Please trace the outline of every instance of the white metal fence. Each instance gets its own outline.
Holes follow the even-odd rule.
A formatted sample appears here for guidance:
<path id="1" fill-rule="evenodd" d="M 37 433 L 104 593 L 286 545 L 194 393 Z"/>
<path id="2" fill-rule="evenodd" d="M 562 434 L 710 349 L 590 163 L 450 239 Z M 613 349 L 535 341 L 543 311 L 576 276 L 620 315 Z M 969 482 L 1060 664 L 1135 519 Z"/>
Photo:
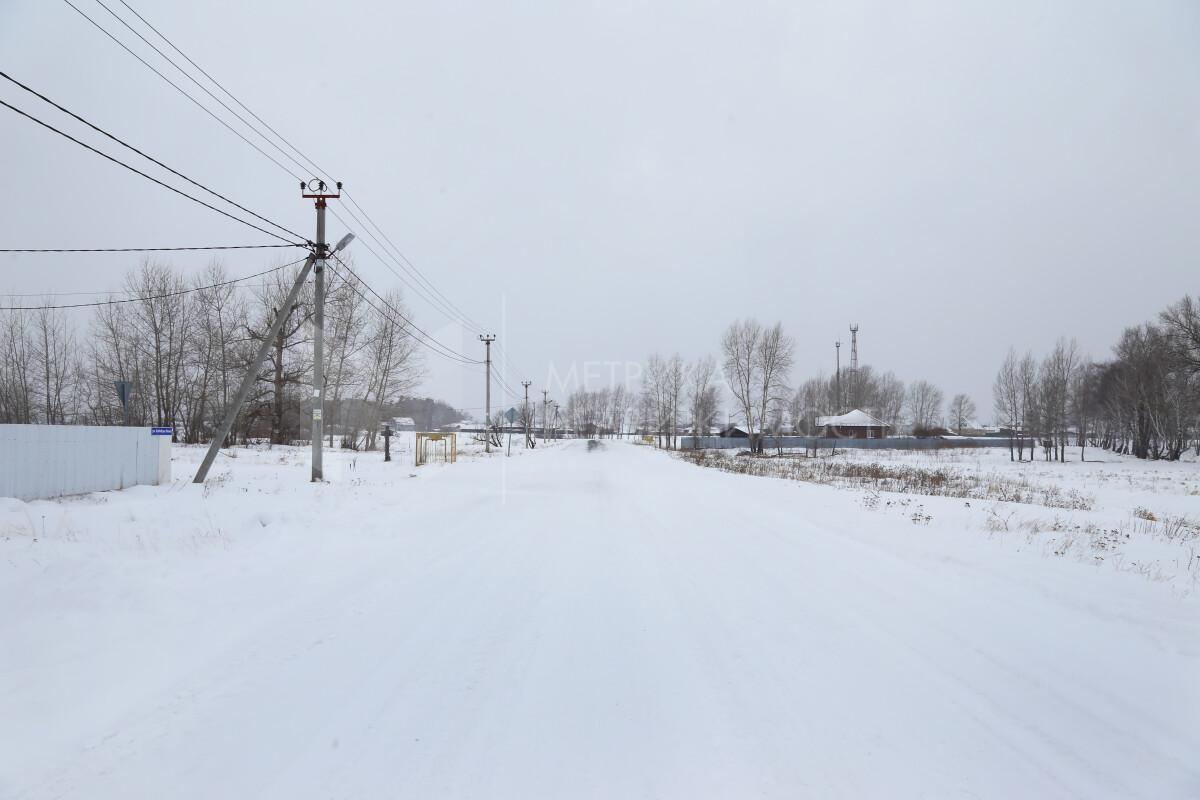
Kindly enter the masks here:
<path id="1" fill-rule="evenodd" d="M 138 484 L 160 484 L 170 482 L 170 435 L 155 435 L 153 428 L 0 424 L 0 496 L 27 500 L 126 488 Z"/>

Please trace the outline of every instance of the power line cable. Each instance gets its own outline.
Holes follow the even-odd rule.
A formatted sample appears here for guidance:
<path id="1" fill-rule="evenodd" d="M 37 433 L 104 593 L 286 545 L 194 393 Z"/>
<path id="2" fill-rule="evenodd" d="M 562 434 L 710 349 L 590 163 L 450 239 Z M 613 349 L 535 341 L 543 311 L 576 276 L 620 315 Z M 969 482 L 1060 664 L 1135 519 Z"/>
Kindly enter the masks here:
<path id="1" fill-rule="evenodd" d="M 298 260 L 250 275 L 200 287 L 196 287 L 155 295 L 114 300 L 99 301 L 86 303 L 23 307 L 0 307 L 1 311 L 34 311 L 106 306 L 161 299 L 184 295 L 221 287 L 242 282 L 267 275 L 298 264 L 306 260 L 302 258 Z"/>
<path id="2" fill-rule="evenodd" d="M 206 78 L 304 160 L 307 165 L 300 162 L 209 90 L 168 55 L 156 46 L 101 0 L 95 1 L 148 46 L 256 134 L 302 170 L 310 168 L 332 181 L 328 172 L 322 169 L 308 156 L 251 109 L 178 47 L 125 0 L 119 0 L 137 18 Z M 347 213 L 358 222 L 360 229 L 376 240 L 380 247 L 420 284 L 408 286 L 450 318 L 459 320 L 478 331 L 484 330 L 481 325 L 467 315 L 417 268 L 349 192 L 346 192 L 347 199 L 382 237 L 382 241 L 347 207 Z M 300 178 L 233 128 L 195 98 L 156 69 L 106 29 L 68 0 L 63 0 L 93 25 L 207 113 L 294 178 Z M 511 365 L 511 360 L 505 351 L 504 362 Z M 430 297 L 422 290 L 420 283 L 434 296 Z M 381 258 L 385 266 L 390 266 Z"/>
<path id="3" fill-rule="evenodd" d="M 258 115 L 184 52 L 169 38 L 151 23 L 125 0 L 119 0 L 124 6 L 190 64 L 243 109 L 301 157 L 314 171 L 327 179 L 330 183 L 334 182 L 328 173 L 322 169 L 309 157 Z"/>
<path id="4" fill-rule="evenodd" d="M 417 295 L 428 302 L 432 307 L 453 321 L 463 322 L 468 328 L 473 327 L 453 311 L 447 308 L 434 297 L 430 296 L 421 286 L 413 283 L 407 279 L 390 264 L 388 258 L 395 260 L 386 249 L 385 245 L 358 219 L 350 209 L 346 207 L 346 211 L 358 224 L 358 229 L 377 244 L 385 253 L 382 257 L 364 238 L 361 242 L 364 247 L 381 262 L 381 264 Z M 344 220 L 336 210 L 330 209 L 334 217 L 350 230 L 352 226 Z M 475 332 L 482 332 L 481 328 L 474 327 Z"/>
<path id="5" fill-rule="evenodd" d="M 94 1 L 171 65 L 246 126 L 285 157 L 290 160 L 302 171 L 307 171 L 307 167 L 302 164 L 254 126 L 174 61 L 120 16 L 101 0 Z"/>
<path id="6" fill-rule="evenodd" d="M 178 177 L 262 221 L 277 228 L 302 241 L 308 241 L 305 237 L 245 207 L 199 182 L 176 170 L 131 144 L 112 134 L 25 84 L 0 70 L 0 76 L 22 89 L 113 141 L 148 160 Z M 271 232 L 275 238 L 283 238 Z"/>
<path id="7" fill-rule="evenodd" d="M 395 316 L 390 316 L 372 303 L 367 297 L 357 290 L 354 282 L 347 280 L 344 276 L 340 276 L 371 308 L 392 321 L 396 322 L 395 317 L 399 317 L 401 328 L 410 328 L 418 332 L 419 336 L 408 333 L 415 341 L 429 348 L 439 355 L 464 364 L 481 364 L 485 362 L 471 359 L 441 343 L 414 323 L 389 301 L 376 291 L 350 268 L 345 262 L 334 257 L 355 279 L 360 284 L 383 304 L 392 311 Z M 337 275 L 336 268 L 330 267 Z"/>
<path id="8" fill-rule="evenodd" d="M 374 289 L 343 260 L 335 254 L 333 258 L 360 284 L 398 317 L 403 323 L 402 327 L 410 328 L 421 335 L 412 337 L 438 354 L 465 364 L 481 364 L 485 362 L 476 360 L 456 351 L 440 342 L 418 326 L 408 317 Z M 354 283 L 347 280 L 347 285 L 354 287 Z M 359 292 L 359 296 L 366 300 L 365 296 Z"/>
<path id="9" fill-rule="evenodd" d="M 192 246 L 188 247 L 135 247 L 113 248 L 0 248 L 0 253 L 23 253 L 27 254 L 48 253 L 113 253 L 136 252 L 214 251 L 306 247 L 300 244 L 263 244 L 259 245 Z"/>
<path id="10" fill-rule="evenodd" d="M 94 296 L 104 296 L 111 297 L 119 295 L 137 295 L 137 290 L 120 289 L 118 290 L 90 291 L 56 291 L 16 293 L 10 292 L 0 292 L 0 297 L 6 298 L 53 297 Z M 243 283 L 235 285 L 236 289 L 270 288 L 271 284 L 266 283 L 248 284 Z"/>
<path id="11" fill-rule="evenodd" d="M 223 126 L 233 133 L 290 176 L 299 181 L 300 177 L 222 119 L 206 106 L 140 56 L 114 35 L 76 6 L 69 0 L 62 0 L 68 5 L 109 38 L 195 104 Z"/>
<path id="12" fill-rule="evenodd" d="M 188 55 L 125 0 L 119 0 L 134 16 L 226 95 L 304 160 L 308 165 L 302 164 L 272 141 L 261 131 L 217 97 L 170 57 L 152 43 L 101 0 L 95 1 L 146 44 L 247 126 L 300 168 L 305 169 L 310 167 L 332 182 L 333 178 L 314 161 L 245 104 Z M 414 278 L 419 285 L 407 284 L 432 305 L 451 319 L 455 319 L 478 331 L 483 331 L 482 326 L 463 312 L 454 302 L 434 285 L 398 247 L 350 193 L 346 192 L 347 199 L 367 220 L 383 239 L 375 236 L 370 227 L 356 216 L 347 206 L 347 212 L 357 222 L 360 229 L 376 241 L 384 252 L 395 259 L 397 264 Z M 424 285 L 433 297 L 426 295 L 420 284 Z M 98 28 L 105 30 L 84 14 Z M 139 58 L 147 66 L 153 69 L 148 63 Z M 119 40 L 109 34 L 119 44 Z M 385 265 L 391 267 L 381 258 Z"/>
<path id="13" fill-rule="evenodd" d="M 430 290 L 443 299 L 457 314 L 460 319 L 474 327 L 478 332 L 482 332 L 482 327 L 462 311 L 452 300 L 439 290 L 403 252 L 395 244 L 357 201 L 349 191 L 345 191 L 346 199 L 356 207 L 392 249 L 400 260 L 407 265 L 416 276 L 428 286 Z"/>
<path id="14" fill-rule="evenodd" d="M 238 217 L 189 194 L 154 177 L 116 158 L 93 147 L 40 119 L 0 99 L 0 104 L 88 150 L 149 180 L 196 203 L 235 221 L 278 239 L 287 241 L 284 237 Z"/>

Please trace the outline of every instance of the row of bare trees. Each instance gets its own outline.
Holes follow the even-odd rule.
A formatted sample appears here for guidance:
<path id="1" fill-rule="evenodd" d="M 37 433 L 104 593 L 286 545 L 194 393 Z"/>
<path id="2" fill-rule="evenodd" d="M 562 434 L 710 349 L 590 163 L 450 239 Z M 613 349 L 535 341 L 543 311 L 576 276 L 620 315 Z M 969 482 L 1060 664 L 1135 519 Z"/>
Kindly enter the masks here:
<path id="1" fill-rule="evenodd" d="M 1187 296 L 1160 313 L 1157 320 L 1125 329 L 1115 345 L 1111 360 L 1095 363 L 1083 356 L 1073 341 L 1060 340 L 1040 362 L 1030 353 L 1009 352 L 996 377 L 993 389 L 997 423 L 1015 433 L 1037 436 L 1046 445 L 1046 457 L 1063 460 L 1070 438 L 1082 448 L 1090 445 L 1141 458 L 1176 460 L 1191 446 L 1200 454 L 1200 303 Z M 1024 457 L 1023 437 L 1014 434 L 1016 459 Z"/>
<path id="2" fill-rule="evenodd" d="M 893 431 L 908 429 L 919 435 L 939 433 L 947 424 L 957 431 L 970 425 L 976 414 L 974 402 L 965 394 L 956 394 L 947 406 L 943 391 L 930 381 L 918 380 L 906 384 L 891 371 L 879 372 L 869 365 L 864 365 L 855 370 L 847 370 L 840 376 L 810 378 L 801 383 L 792 395 L 788 408 L 794 429 L 803 435 L 816 434 L 815 419 L 819 416 L 840 414 L 855 409 L 861 410 L 880 420 Z"/>
<path id="3" fill-rule="evenodd" d="M 618 385 L 613 387 L 605 387 L 598 390 L 578 389 L 568 396 L 563 412 L 562 424 L 580 438 L 611 438 L 619 436 L 627 428 L 630 411 L 630 395 L 624 386 Z M 531 421 L 535 412 L 531 408 L 530 415 Z"/>
<path id="4" fill-rule="evenodd" d="M 636 402 L 634 424 L 639 431 L 656 436 L 660 447 L 677 448 L 680 428 L 686 420 L 697 435 L 702 435 L 714 424 L 719 410 L 720 400 L 716 359 L 710 356 L 703 357 L 694 362 L 686 362 L 678 353 L 667 358 L 655 353 L 648 360 L 643 371 L 643 383 Z"/>
<path id="5" fill-rule="evenodd" d="M 688 364 L 678 354 L 666 358 L 655 353 L 645 364 L 637 427 L 658 436 L 663 446 L 676 447 L 679 427 L 686 421 L 699 436 L 708 433 L 717 417 L 724 387 L 733 401 L 735 412 L 751 440 L 751 448 L 761 452 L 763 436 L 788 433 L 815 434 L 815 418 L 860 408 L 895 428 L 910 423 L 914 430 L 938 430 L 944 421 L 945 396 L 938 387 L 924 380 L 906 385 L 891 373 L 877 373 L 870 365 L 834 378 L 812 377 L 793 389 L 789 381 L 794 362 L 794 341 L 778 322 L 768 326 L 750 318 L 732 323 L 722 335 L 720 364 L 710 356 Z M 974 405 L 966 395 L 955 396 L 948 412 L 964 427 L 975 415 Z"/>
<path id="6" fill-rule="evenodd" d="M 253 285 L 232 283 L 222 264 L 215 261 L 189 279 L 165 263 L 147 260 L 125 276 L 123 296 L 98 303 L 84 320 L 58 308 L 6 312 L 0 320 L 0 422 L 63 424 L 121 424 L 171 426 L 178 441 L 206 442 L 225 413 L 253 357 L 277 314 L 286 316 L 249 399 L 230 434 L 231 441 L 265 437 L 277 444 L 308 437 L 312 366 L 312 296 L 310 284 L 291 308 L 281 307 L 300 266 L 281 267 Z M 366 302 L 366 291 L 354 278 L 331 274 L 326 305 L 326 430 L 350 447 L 373 446 L 383 412 L 419 383 L 424 370 L 417 343 L 396 313 L 379 313 Z M 123 409 L 113 383 L 132 382 L 128 406 Z M 385 296 L 389 305 L 408 317 L 398 293 Z"/>
<path id="7" fill-rule="evenodd" d="M 1039 363 L 1030 352 L 1022 355 L 1010 349 L 993 383 L 993 399 L 996 424 L 1008 434 L 1010 457 L 1018 461 L 1024 458 L 1028 435 L 1041 435 L 1046 459 L 1064 461 L 1070 429 L 1083 423 L 1085 393 L 1081 389 L 1090 369 L 1080 354 L 1076 341 L 1060 339 L 1049 354 Z M 1033 443 L 1029 440 L 1030 458 L 1033 458 Z"/>
<path id="8" fill-rule="evenodd" d="M 766 327 L 754 319 L 734 322 L 721 338 L 721 365 L 710 355 L 688 363 L 678 353 L 667 357 L 651 355 L 644 368 L 641 392 L 638 398 L 636 423 L 639 430 L 657 437 L 660 446 L 677 449 L 679 429 L 686 422 L 696 436 L 707 435 L 720 411 L 722 386 L 727 387 L 750 434 L 752 449 L 761 450 L 763 433 L 780 425 L 787 394 L 787 383 L 793 360 L 794 341 L 784 332 L 781 322 Z"/>

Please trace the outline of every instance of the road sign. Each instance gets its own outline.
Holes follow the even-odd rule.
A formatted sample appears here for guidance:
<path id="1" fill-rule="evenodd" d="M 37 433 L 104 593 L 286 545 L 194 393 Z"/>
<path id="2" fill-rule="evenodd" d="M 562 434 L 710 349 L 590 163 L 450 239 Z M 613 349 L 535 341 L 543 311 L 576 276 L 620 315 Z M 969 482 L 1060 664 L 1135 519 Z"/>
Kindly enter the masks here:
<path id="1" fill-rule="evenodd" d="M 123 408 L 127 406 L 133 386 L 132 381 L 114 381 L 113 385 Z"/>
<path id="2" fill-rule="evenodd" d="M 154 436 L 171 436 L 173 429 L 170 427 L 151 427 L 151 434 Z"/>
<path id="3" fill-rule="evenodd" d="M 506 419 L 510 424 L 516 421 L 519 415 L 515 408 L 510 408 L 504 415 Z"/>
<path id="4" fill-rule="evenodd" d="M 113 386 L 119 398 L 121 404 L 123 425 L 129 425 L 129 402 L 134 384 L 130 381 L 114 381 Z"/>

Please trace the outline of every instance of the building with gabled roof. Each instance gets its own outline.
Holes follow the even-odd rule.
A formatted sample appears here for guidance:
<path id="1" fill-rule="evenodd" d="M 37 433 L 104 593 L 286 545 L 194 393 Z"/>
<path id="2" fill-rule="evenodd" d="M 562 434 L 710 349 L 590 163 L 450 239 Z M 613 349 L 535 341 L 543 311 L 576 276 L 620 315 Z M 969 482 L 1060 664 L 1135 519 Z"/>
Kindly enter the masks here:
<path id="1" fill-rule="evenodd" d="M 857 439 L 884 438 L 888 435 L 890 428 L 886 423 L 858 409 L 856 409 L 841 415 L 827 416 L 818 416 L 815 422 L 817 428 L 821 429 L 821 435 L 830 438 L 853 438 Z"/>

